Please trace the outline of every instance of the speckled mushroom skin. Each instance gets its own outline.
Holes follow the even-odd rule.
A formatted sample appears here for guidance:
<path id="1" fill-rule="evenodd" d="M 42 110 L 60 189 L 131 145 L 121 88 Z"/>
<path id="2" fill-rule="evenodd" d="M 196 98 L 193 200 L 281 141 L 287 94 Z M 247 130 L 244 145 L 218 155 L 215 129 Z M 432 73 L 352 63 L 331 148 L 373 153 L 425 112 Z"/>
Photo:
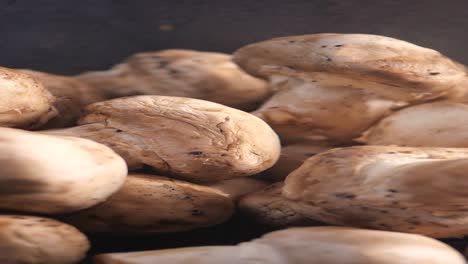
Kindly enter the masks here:
<path id="1" fill-rule="evenodd" d="M 245 46 L 235 52 L 234 59 L 244 70 L 256 76 L 269 79 L 276 92 L 255 114 L 266 121 L 280 136 L 283 142 L 288 144 L 308 141 L 329 144 L 349 143 L 381 119 L 403 108 L 416 104 L 437 100 L 463 101 L 468 93 L 468 80 L 466 68 L 436 51 L 418 46 L 404 41 L 382 36 L 358 34 L 313 34 L 311 35 L 293 36 L 273 39 Z"/>
<path id="2" fill-rule="evenodd" d="M 121 187 L 127 174 L 127 168 L 124 160 L 108 147 L 86 139 L 70 137 L 45 135 L 39 133 L 9 128 L 0 128 L 0 209 L 41 213 L 62 213 L 80 210 L 94 205 L 103 201 Z"/>
<path id="3" fill-rule="evenodd" d="M 365 88 L 395 100 L 414 101 L 433 99 L 446 95 L 460 87 L 456 85 L 466 82 L 467 74 L 465 67 L 453 61 L 434 50 L 418 46 L 405 41 L 383 36 L 360 34 L 312 34 L 277 38 L 248 45 L 234 52 L 234 61 L 250 74 L 264 78 L 281 72 L 285 76 L 306 78 L 312 80 L 316 73 L 331 75 L 337 75 L 356 81 L 364 81 L 374 83 L 375 87 Z"/>
<path id="4" fill-rule="evenodd" d="M 281 195 L 282 194 L 283 182 L 278 182 L 271 185 L 260 191 L 251 193 L 243 197 L 239 202 L 239 209 L 243 215 L 265 225 L 277 228 L 281 228 L 293 226 L 305 226 L 318 225 L 319 223 L 300 214 L 293 209 L 290 201 Z"/>
<path id="5" fill-rule="evenodd" d="M 41 126 L 56 115 L 57 111 L 53 106 L 55 99 L 43 86 L 41 83 L 22 72 L 2 67 L 0 67 L 0 126 L 5 127 L 31 128 L 37 128 Z"/>
<path id="6" fill-rule="evenodd" d="M 357 140 L 368 145 L 394 145 L 420 147 L 468 147 L 468 106 L 464 104 L 445 102 L 439 102 L 435 103 L 430 103 L 409 107 L 393 114 L 381 120 L 367 131 Z"/>
<path id="7" fill-rule="evenodd" d="M 281 264 L 391 264 L 397 263 L 402 264 L 427 263 L 434 264 L 466 264 L 462 255 L 447 245 L 434 239 L 418 235 L 392 232 L 335 227 L 308 227 L 306 228 L 293 228 L 269 233 L 258 239 L 232 246 L 197 247 L 124 253 L 113 253 L 98 255 L 95 259 L 95 264 L 183 264 L 187 263 L 196 264 L 216 264 L 220 263 L 231 264 L 243 263 L 248 264 L 260 263 Z"/>
<path id="8" fill-rule="evenodd" d="M 282 192 L 283 196 L 288 199 L 293 210 L 307 217 L 331 224 L 416 233 L 440 238 L 447 237 L 461 237 L 468 234 L 467 193 L 466 171 L 468 170 L 468 149 L 460 148 L 416 148 L 385 146 L 361 146 L 347 148 L 335 149 L 319 154 L 309 159 L 299 168 L 287 176 Z"/>
<path id="9" fill-rule="evenodd" d="M 52 94 L 57 98 L 53 105 L 58 112 L 58 114 L 41 127 L 41 129 L 65 127 L 68 126 L 73 125 L 82 114 L 82 110 L 85 106 L 95 102 L 102 101 L 110 99 L 93 87 L 89 86 L 85 83 L 70 77 L 63 76 L 36 71 L 23 69 L 21 71 L 31 76 L 38 81 Z"/>
<path id="10" fill-rule="evenodd" d="M 86 114 L 79 121 L 80 126 L 67 129 L 50 131 L 47 133 L 79 136 L 88 138 L 107 145 L 113 149 L 126 160 L 130 168 L 137 168 L 147 165 L 152 167 L 164 175 L 174 175 L 190 181 L 199 182 L 211 182 L 238 177 L 253 175 L 269 168 L 277 161 L 280 151 L 279 139 L 273 130 L 262 120 L 248 113 L 211 102 L 189 98 L 157 96 L 136 96 L 111 100 L 92 104 L 86 108 Z"/>
<path id="11" fill-rule="evenodd" d="M 120 97 L 134 95 L 156 95 L 189 97 L 207 100 L 244 110 L 253 110 L 270 95 L 270 89 L 265 81 L 253 77 L 244 72 L 235 64 L 231 60 L 231 56 L 221 53 L 174 49 L 160 51 L 137 53 L 111 69 L 107 71 L 83 73 L 75 77 L 79 80 L 87 83 L 96 89 L 106 93 L 110 97 Z"/>
<path id="12" fill-rule="evenodd" d="M 5 264 L 73 264 L 77 263 L 84 258 L 86 253 L 90 246 L 86 236 L 81 233 L 75 228 L 66 224 L 47 218 L 18 215 L 0 215 L 0 263 Z"/>
<path id="13" fill-rule="evenodd" d="M 229 219 L 233 213 L 234 207 L 232 200 L 222 193 L 212 188 L 155 175 L 130 174 L 122 188 L 106 201 L 88 209 L 70 214 L 63 217 L 66 222 L 70 223 L 87 232 L 117 234 L 151 235 L 163 233 L 179 232 L 219 224 Z"/>

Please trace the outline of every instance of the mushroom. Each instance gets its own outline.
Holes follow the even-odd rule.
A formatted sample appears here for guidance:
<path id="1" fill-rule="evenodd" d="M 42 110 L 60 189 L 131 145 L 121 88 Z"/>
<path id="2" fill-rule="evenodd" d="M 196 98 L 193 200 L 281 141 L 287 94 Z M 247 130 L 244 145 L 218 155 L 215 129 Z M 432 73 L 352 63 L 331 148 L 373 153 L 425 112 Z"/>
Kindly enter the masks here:
<path id="1" fill-rule="evenodd" d="M 0 67 L 0 126 L 5 127 L 34 128 L 39 127 L 55 116 L 57 112 L 53 105 L 55 98 L 38 82 L 26 74 L 16 70 Z"/>
<path id="2" fill-rule="evenodd" d="M 47 135 L 10 128 L 0 128 L 0 196 L 0 209 L 42 213 L 61 213 L 74 211 L 89 207 L 103 201 L 121 187 L 127 174 L 127 169 L 124 161 L 108 147 L 89 140 L 79 138 Z"/>
<path id="3" fill-rule="evenodd" d="M 276 38 L 245 46 L 235 52 L 233 59 L 240 67 L 252 75 L 264 78 L 274 75 L 305 78 L 312 81 L 316 74 L 323 74 L 331 78 L 339 76 L 349 79 L 358 83 L 362 81 L 373 84 L 366 89 L 395 100 L 406 101 L 410 102 L 440 98 L 453 92 L 460 88 L 466 90 L 467 71 L 464 66 L 451 60 L 434 50 L 422 47 L 400 40 L 383 36 L 360 34 L 311 34 Z"/>
<path id="4" fill-rule="evenodd" d="M 213 188 L 221 192 L 228 197 L 235 201 L 236 201 L 243 196 L 265 188 L 268 184 L 264 181 L 252 178 L 246 177 L 238 178 L 224 180 L 207 185 L 211 188 Z"/>
<path id="5" fill-rule="evenodd" d="M 295 144 L 291 145 L 288 145 L 281 148 L 281 154 L 279 159 L 274 166 L 267 170 L 262 173 L 262 178 L 273 181 L 274 182 L 283 181 L 289 173 L 298 168 L 306 160 L 310 157 L 333 148 L 332 146 L 319 145 L 311 144 Z"/>
<path id="6" fill-rule="evenodd" d="M 354 147 L 335 149 L 321 153 L 309 159 L 299 168 L 287 176 L 282 194 L 289 202 L 291 209 L 306 217 L 331 224 L 416 233 L 439 238 L 454 237 L 461 237 L 468 234 L 468 213 L 467 209 L 468 193 L 468 149 L 458 148 L 418 148 L 387 146 L 358 146 Z"/>
<path id="7" fill-rule="evenodd" d="M 48 218 L 18 215 L 0 215 L 0 263 L 5 264 L 40 264 L 44 263 L 51 264 L 72 264 L 77 263 L 84 258 L 86 253 L 90 246 L 86 236 L 73 227 L 68 225 Z"/>
<path id="8" fill-rule="evenodd" d="M 239 202 L 239 209 L 244 215 L 262 224 L 272 227 L 279 228 L 291 226 L 303 226 L 318 225 L 319 222 L 309 219 L 293 210 L 292 206 L 289 204 L 292 202 L 281 195 L 283 185 L 283 182 L 278 182 L 260 191 L 251 193 L 243 197 Z"/>
<path id="9" fill-rule="evenodd" d="M 407 108 L 397 112 L 383 119 L 360 137 L 358 141 L 371 145 L 394 145 L 421 147 L 468 147 L 468 106 L 464 104 L 445 102 L 439 102 L 435 103 L 428 103 Z"/>
<path id="10" fill-rule="evenodd" d="M 466 264 L 462 255 L 448 245 L 430 238 L 413 234 L 338 227 L 303 227 L 301 228 L 293 228 L 269 233 L 258 239 L 232 246 L 210 246 L 124 253 L 111 253 L 99 255 L 95 258 L 95 264 L 146 264 L 150 263 L 167 264 L 180 264 L 184 263 L 201 264 L 224 263 L 231 264 L 237 263 L 252 264 L 257 263 L 286 264 L 391 264 L 395 263 L 406 264 L 422 263 L 441 264 Z"/>
<path id="11" fill-rule="evenodd" d="M 268 123 L 280 136 L 284 144 L 332 145 L 347 144 L 360 135 L 380 119 L 407 105 L 405 101 L 396 101 L 365 90 L 368 85 L 363 82 L 358 83 L 346 82 L 347 79 L 340 77 L 323 75 L 315 77 L 314 82 L 291 78 L 280 84 L 273 85 L 277 91 L 269 100 L 253 113 Z"/>
<path id="12" fill-rule="evenodd" d="M 234 61 L 250 74 L 270 80 L 276 92 L 255 114 L 265 120 L 280 136 L 284 144 L 301 143 L 305 141 L 320 142 L 327 144 L 347 144 L 381 119 L 406 106 L 436 100 L 442 100 L 455 95 L 468 92 L 468 80 L 466 68 L 433 50 L 421 47 L 399 40 L 381 36 L 357 34 L 313 34 L 273 39 L 249 45 L 235 52 Z"/>
<path id="13" fill-rule="evenodd" d="M 87 105 L 92 103 L 109 99 L 101 92 L 93 87 L 89 86 L 85 83 L 74 78 L 30 70 L 20 70 L 23 72 L 31 76 L 38 81 L 51 93 L 57 98 L 53 106 L 58 110 L 58 114 L 55 117 L 48 121 L 46 125 L 42 126 L 41 129 L 64 127 L 73 125 L 81 114 L 83 108 Z"/>
<path id="14" fill-rule="evenodd" d="M 122 188 L 106 201 L 90 208 L 64 216 L 63 220 L 76 226 L 81 230 L 88 232 L 101 233 L 146 235 L 177 232 L 219 224 L 229 219 L 233 213 L 234 206 L 230 198 L 215 189 L 199 185 L 154 175 L 130 174 Z"/>
<path id="15" fill-rule="evenodd" d="M 279 157 L 280 149 L 279 139 L 272 129 L 260 119 L 250 114 L 215 103 L 201 100 L 179 97 L 151 96 L 137 96 L 110 100 L 93 104 L 86 108 L 86 115 L 78 121 L 81 126 L 66 129 L 50 131 L 47 133 L 79 136 L 88 138 L 110 146 L 126 160 L 130 168 L 140 168 L 144 165 L 150 166 L 162 175 L 174 175 L 190 181 L 201 182 L 212 182 L 236 177 L 253 175 L 267 169 L 273 165 Z"/>
<path id="16" fill-rule="evenodd" d="M 128 58 L 122 63 L 116 65 L 107 71 L 82 73 L 75 78 L 88 84 L 105 93 L 110 97 L 120 97 L 132 95 L 158 95 L 191 97 L 215 102 L 245 110 L 253 110 L 271 94 L 266 82 L 248 75 L 232 62 L 230 55 L 220 53 L 175 49 L 153 52 L 138 53 Z"/>

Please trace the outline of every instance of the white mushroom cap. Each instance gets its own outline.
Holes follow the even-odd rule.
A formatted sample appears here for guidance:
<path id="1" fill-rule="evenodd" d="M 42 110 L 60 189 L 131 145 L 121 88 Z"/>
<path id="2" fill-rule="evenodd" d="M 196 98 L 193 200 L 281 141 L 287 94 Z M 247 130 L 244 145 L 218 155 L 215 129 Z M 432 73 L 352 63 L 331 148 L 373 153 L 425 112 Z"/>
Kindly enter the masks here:
<path id="1" fill-rule="evenodd" d="M 157 96 L 136 96 L 134 97 L 120 98 L 93 104 L 86 108 L 87 114 L 78 122 L 83 126 L 61 130 L 52 131 L 48 133 L 80 136 L 85 137 L 110 146 L 125 159 L 131 168 L 141 167 L 145 164 L 154 168 L 165 175 L 175 175 L 191 181 L 202 182 L 215 181 L 237 177 L 253 175 L 269 168 L 277 161 L 280 151 L 280 142 L 274 131 L 262 120 L 248 113 L 211 102 L 189 98 Z"/>
<path id="2" fill-rule="evenodd" d="M 388 230 L 423 234 L 434 237 L 460 237 L 468 234 L 468 215 L 467 210 L 468 198 L 468 149 L 458 148 L 416 148 L 385 146 L 361 146 L 347 148 L 335 149 L 319 154 L 309 159 L 300 167 L 287 176 L 282 195 L 289 200 L 293 210 L 309 218 L 331 224 Z"/>
<path id="3" fill-rule="evenodd" d="M 39 127 L 55 116 L 57 113 L 53 106 L 55 99 L 41 84 L 26 74 L 21 72 L 6 68 L 0 67 L 0 126 L 9 127 L 34 128 Z"/>
<path id="4" fill-rule="evenodd" d="M 265 235 L 261 238 L 234 246 L 224 246 L 198 247 L 126 253 L 117 253 L 103 254 L 96 257 L 96 264 L 181 264 L 185 263 L 198 264 L 216 264 L 220 263 L 231 264 L 243 263 L 248 264 L 260 263 L 283 264 L 390 264 L 398 263 L 403 264 L 425 263 L 438 264 L 466 264 L 462 255 L 442 242 L 426 237 L 418 235 L 401 233 L 337 227 L 308 227 L 306 228 L 294 228 L 273 232 Z"/>
<path id="5" fill-rule="evenodd" d="M 0 189 L 0 209 L 4 209 L 42 213 L 60 213 L 74 211 L 92 206 L 103 201 L 121 187 L 127 174 L 127 169 L 124 161 L 108 147 L 89 140 L 78 138 L 46 135 L 9 128 L 0 128 Z"/>
<path id="6" fill-rule="evenodd" d="M 456 91 L 460 83 L 466 84 L 467 74 L 465 67 L 440 54 L 439 52 L 400 40 L 382 36 L 361 34 L 311 34 L 272 39 L 248 45 L 234 52 L 234 61 L 250 74 L 265 78 L 274 75 L 279 75 L 312 79 L 316 73 L 331 75 L 337 75 L 357 81 L 362 80 L 375 83 L 379 85 L 368 89 L 395 100 L 410 101 L 426 100 L 441 97 Z"/>
<path id="7" fill-rule="evenodd" d="M 270 95 L 270 91 L 266 82 L 251 76 L 241 70 L 231 59 L 230 55 L 221 53 L 176 49 L 162 51 L 137 53 L 128 58 L 121 64 L 114 66 L 111 70 L 100 72 L 89 72 L 77 76 L 78 79 L 87 83 L 99 90 L 104 91 L 111 97 L 119 97 L 133 95 L 157 95 L 191 97 L 215 102 L 245 110 L 252 110 Z"/>
<path id="8" fill-rule="evenodd" d="M 178 232 L 219 224 L 229 219 L 233 213 L 234 207 L 232 200 L 222 193 L 212 188 L 159 176 L 138 174 L 130 174 L 122 188 L 106 201 L 88 209 L 67 215 L 63 219 L 84 231 L 101 233 L 151 235 L 152 234 Z"/>
<path id="9" fill-rule="evenodd" d="M 51 219 L 39 217 L 16 215 L 0 215 L 0 263 L 5 264 L 73 264 L 77 263 L 84 258 L 86 253 L 90 246 L 86 236 L 73 227 L 68 225 Z"/>
<path id="10" fill-rule="evenodd" d="M 463 104 L 444 102 L 428 103 L 407 108 L 397 112 L 383 119 L 370 129 L 358 140 L 364 143 L 371 145 L 395 145 L 421 147 L 468 147 L 468 106 Z"/>
<path id="11" fill-rule="evenodd" d="M 49 128 L 55 128 L 69 126 L 75 123 L 82 113 L 82 109 L 87 105 L 92 103 L 109 99 L 100 91 L 74 78 L 30 70 L 23 69 L 21 71 L 31 76 L 38 81 L 51 93 L 56 97 L 56 101 L 54 102 L 54 106 L 57 110 L 58 114 L 41 127 L 42 129 Z"/>

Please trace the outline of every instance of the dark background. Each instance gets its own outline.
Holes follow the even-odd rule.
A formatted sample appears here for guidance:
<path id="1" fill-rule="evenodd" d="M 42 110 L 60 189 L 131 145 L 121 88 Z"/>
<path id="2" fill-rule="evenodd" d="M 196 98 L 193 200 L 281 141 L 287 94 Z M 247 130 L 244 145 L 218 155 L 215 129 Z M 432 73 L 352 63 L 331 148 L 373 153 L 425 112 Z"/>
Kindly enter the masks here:
<path id="1" fill-rule="evenodd" d="M 171 48 L 184 48 L 230 52 L 245 44 L 278 36 L 324 32 L 367 33 L 379 34 L 403 39 L 436 49 L 468 65 L 468 1 L 464 0 L 308 0 L 206 0 L 196 1 L 168 0 L 164 1 L 148 0 L 0 0 L 0 65 L 9 67 L 28 68 L 65 74 L 75 74 L 82 71 L 105 69 L 135 52 Z"/>

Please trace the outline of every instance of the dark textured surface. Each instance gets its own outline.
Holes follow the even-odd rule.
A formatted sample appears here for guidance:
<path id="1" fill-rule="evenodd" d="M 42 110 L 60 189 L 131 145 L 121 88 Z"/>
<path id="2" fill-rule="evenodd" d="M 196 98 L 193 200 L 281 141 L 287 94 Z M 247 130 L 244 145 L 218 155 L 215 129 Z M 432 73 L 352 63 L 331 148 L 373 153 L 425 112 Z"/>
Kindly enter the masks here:
<path id="1" fill-rule="evenodd" d="M 186 48 L 230 52 L 245 44 L 277 36 L 323 32 L 368 33 L 380 34 L 403 39 L 436 49 L 468 65 L 467 43 L 468 39 L 468 0 L 378 0 L 254 0 L 199 0 L 165 0 L 137 0 L 133 1 L 115 0 L 0 0 L 0 65 L 72 74 L 82 71 L 103 69 L 133 53 L 140 51 L 170 48 Z M 173 25 L 173 30 L 165 31 L 163 25 Z"/>

